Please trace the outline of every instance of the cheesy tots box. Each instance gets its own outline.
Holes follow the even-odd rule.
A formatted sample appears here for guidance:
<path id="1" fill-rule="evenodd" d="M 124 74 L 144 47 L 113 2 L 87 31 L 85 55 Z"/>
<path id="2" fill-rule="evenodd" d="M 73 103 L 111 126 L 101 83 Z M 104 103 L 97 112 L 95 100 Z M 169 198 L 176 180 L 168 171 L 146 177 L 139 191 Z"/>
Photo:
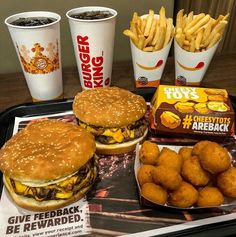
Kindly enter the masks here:
<path id="1" fill-rule="evenodd" d="M 181 135 L 182 134 L 189 134 L 213 136 L 234 136 L 234 111 L 227 93 L 226 89 L 219 89 L 195 87 L 174 86 L 160 85 L 157 89 L 152 99 L 151 104 L 150 123 L 151 129 L 154 129 L 158 133 Z"/>

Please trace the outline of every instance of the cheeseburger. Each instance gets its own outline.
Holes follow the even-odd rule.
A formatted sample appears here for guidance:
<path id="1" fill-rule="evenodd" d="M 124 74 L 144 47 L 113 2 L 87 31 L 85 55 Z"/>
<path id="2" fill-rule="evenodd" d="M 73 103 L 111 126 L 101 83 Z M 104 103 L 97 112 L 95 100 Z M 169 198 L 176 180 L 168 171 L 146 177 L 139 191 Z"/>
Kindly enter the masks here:
<path id="1" fill-rule="evenodd" d="M 131 151 L 137 143 L 144 139 L 147 134 L 147 123 L 144 117 L 147 108 L 145 100 L 140 96 L 133 93 L 127 90 L 115 87 L 108 87 L 104 88 L 99 88 L 83 91 L 75 96 L 73 104 L 73 111 L 77 119 L 78 123 L 81 127 L 85 128 L 95 136 L 97 152 L 103 154 L 117 154 Z"/>
<path id="2" fill-rule="evenodd" d="M 62 207 L 78 200 L 85 194 L 95 181 L 97 173 L 96 159 L 94 153 L 96 148 L 95 144 L 94 137 L 84 129 L 75 124 L 72 124 L 56 120 L 45 120 L 31 123 L 27 127 L 20 131 L 7 142 L 5 144 L 0 151 L 0 168 L 3 173 L 3 179 L 5 186 L 11 197 L 20 207 L 35 211 L 46 211 Z"/>

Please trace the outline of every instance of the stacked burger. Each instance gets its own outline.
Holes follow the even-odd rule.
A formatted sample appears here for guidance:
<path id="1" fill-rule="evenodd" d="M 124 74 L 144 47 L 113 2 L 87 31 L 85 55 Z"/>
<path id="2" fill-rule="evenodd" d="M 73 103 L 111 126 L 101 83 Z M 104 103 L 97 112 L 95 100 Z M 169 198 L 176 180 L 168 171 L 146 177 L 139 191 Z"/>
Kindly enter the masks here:
<path id="1" fill-rule="evenodd" d="M 12 137 L 3 147 L 0 151 L 0 168 L 3 173 L 3 180 L 8 192 L 13 200 L 21 207 L 35 211 L 46 211 L 62 207 L 78 200 L 83 197 L 85 193 L 89 190 L 95 181 L 97 176 L 97 164 L 95 152 L 95 142 L 93 136 L 85 130 L 74 124 L 56 120 L 45 120 L 32 123 Z"/>
<path id="2" fill-rule="evenodd" d="M 136 144 L 144 139 L 147 134 L 147 123 L 144 117 L 147 109 L 146 102 L 142 97 L 127 90 L 116 87 L 108 87 L 104 88 L 100 88 L 84 91 L 82 93 L 78 93 L 75 97 L 73 105 L 73 110 L 79 125 L 89 131 L 95 136 L 97 151 L 98 153 L 107 154 L 119 154 L 133 150 Z"/>

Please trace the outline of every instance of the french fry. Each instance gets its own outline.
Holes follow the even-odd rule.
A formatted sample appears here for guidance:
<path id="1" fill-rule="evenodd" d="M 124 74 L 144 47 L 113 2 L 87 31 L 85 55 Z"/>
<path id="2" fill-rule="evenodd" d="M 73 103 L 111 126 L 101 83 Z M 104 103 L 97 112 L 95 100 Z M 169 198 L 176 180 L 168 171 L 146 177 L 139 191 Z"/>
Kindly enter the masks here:
<path id="1" fill-rule="evenodd" d="M 156 31 L 153 39 L 151 43 L 152 46 L 155 46 L 157 42 L 158 38 L 160 34 L 160 28 L 159 21 L 158 19 L 156 27 Z"/>
<path id="2" fill-rule="evenodd" d="M 183 40 L 182 34 L 178 34 L 175 36 L 177 43 L 178 41 L 179 46 L 182 47 L 183 47 L 184 43 L 184 38 Z"/>
<path id="3" fill-rule="evenodd" d="M 173 20 L 172 18 L 168 18 L 167 21 L 167 25 L 165 38 L 163 47 L 165 47 L 169 42 L 171 38 L 171 34 L 173 25 Z"/>
<path id="4" fill-rule="evenodd" d="M 208 14 L 201 19 L 193 26 L 186 31 L 186 33 L 191 35 L 192 34 L 199 28 L 203 25 L 207 23 L 210 19 L 210 15 Z"/>
<path id="5" fill-rule="evenodd" d="M 153 20 L 154 16 L 154 11 L 153 10 L 149 10 L 149 14 L 147 18 L 147 21 L 144 32 L 144 36 L 146 36 L 146 38 L 149 34 Z"/>
<path id="6" fill-rule="evenodd" d="M 203 33 L 202 42 L 204 43 L 209 36 L 211 32 L 212 27 L 214 22 L 213 23 L 213 19 L 210 19 L 210 20 L 205 28 Z"/>
<path id="7" fill-rule="evenodd" d="M 200 48 L 200 46 L 203 36 L 204 29 L 201 29 L 201 31 L 199 31 L 196 37 L 195 44 L 196 51 L 197 50 L 201 49 Z"/>
<path id="8" fill-rule="evenodd" d="M 196 24 L 197 24 L 197 22 L 201 20 L 205 15 L 206 14 L 202 13 L 198 15 L 187 25 L 186 26 L 184 30 L 184 32 L 185 32 Z"/>
<path id="9" fill-rule="evenodd" d="M 139 40 L 137 35 L 135 33 L 128 29 L 127 29 L 123 31 L 123 34 L 131 38 L 134 42 L 136 44 L 138 41 Z"/>
<path id="10" fill-rule="evenodd" d="M 221 37 L 221 34 L 220 33 L 216 33 L 213 38 L 210 42 L 208 46 L 207 47 L 208 50 L 210 48 L 219 41 Z"/>
<path id="11" fill-rule="evenodd" d="M 149 46 L 144 48 L 143 47 L 143 51 L 148 52 L 153 52 L 154 48 L 153 46 Z"/>
<path id="12" fill-rule="evenodd" d="M 182 25 L 183 15 L 184 9 L 182 9 L 177 13 L 176 24 L 176 29 L 178 30 L 180 27 L 182 30 Z"/>
<path id="13" fill-rule="evenodd" d="M 209 36 L 206 40 L 204 44 L 204 46 L 208 48 L 208 46 L 213 39 L 215 35 L 216 34 L 220 32 L 222 33 L 222 32 L 227 24 L 227 21 L 220 21 L 213 29 L 210 34 Z"/>
<path id="14" fill-rule="evenodd" d="M 191 52 L 195 52 L 195 40 L 193 36 L 190 42 L 190 45 L 189 48 L 190 46 L 189 51 Z"/>
<path id="15" fill-rule="evenodd" d="M 142 50 L 144 47 L 145 42 L 145 38 L 144 35 L 139 35 L 138 38 L 138 43 L 137 47 Z"/>
<path id="16" fill-rule="evenodd" d="M 163 7 L 162 6 L 159 12 L 159 15 L 160 27 L 166 27 L 166 23 L 165 8 Z"/>
<path id="17" fill-rule="evenodd" d="M 190 24 L 193 19 L 193 11 L 191 11 L 188 15 L 186 19 L 185 27 L 183 27 L 183 29 L 188 25 Z"/>
<path id="18" fill-rule="evenodd" d="M 148 36 L 145 41 L 144 46 L 145 47 L 150 43 L 151 43 L 154 37 L 155 29 L 156 29 L 157 19 L 154 19 L 152 23 L 152 25 Z"/>
<path id="19" fill-rule="evenodd" d="M 160 25 L 160 34 L 157 40 L 156 44 L 154 48 L 155 52 L 157 50 L 161 50 L 159 49 L 163 48 L 164 40 L 165 42 L 165 37 L 166 27 L 161 27 Z"/>
<path id="20" fill-rule="evenodd" d="M 145 28 L 147 21 L 146 19 L 142 19 L 141 26 L 141 32 L 144 33 Z"/>

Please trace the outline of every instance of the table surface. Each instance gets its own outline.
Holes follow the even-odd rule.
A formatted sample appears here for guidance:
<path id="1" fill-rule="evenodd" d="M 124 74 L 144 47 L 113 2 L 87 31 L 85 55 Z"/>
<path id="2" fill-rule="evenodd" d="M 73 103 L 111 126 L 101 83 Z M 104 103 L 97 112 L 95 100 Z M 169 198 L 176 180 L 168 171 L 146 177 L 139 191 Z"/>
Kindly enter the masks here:
<path id="1" fill-rule="evenodd" d="M 210 65 L 202 82 L 202 87 L 222 88 L 226 88 L 230 95 L 236 96 L 236 54 L 231 54 L 229 55 L 221 55 L 215 56 Z M 10 107 L 16 105 L 29 102 L 32 102 L 22 71 L 18 73 L 2 74 L 0 76 L 0 112 L 1 112 Z M 135 91 L 134 82 L 132 62 L 130 61 L 124 61 L 120 62 L 115 62 L 113 65 L 112 81 L 112 85 L 124 88 Z M 73 67 L 74 68 L 63 68 L 64 97 L 65 98 L 73 98 L 81 89 L 77 68 Z M 174 65 L 174 57 L 169 57 L 161 79 L 161 84 L 167 84 L 174 85 L 175 72 Z"/>

